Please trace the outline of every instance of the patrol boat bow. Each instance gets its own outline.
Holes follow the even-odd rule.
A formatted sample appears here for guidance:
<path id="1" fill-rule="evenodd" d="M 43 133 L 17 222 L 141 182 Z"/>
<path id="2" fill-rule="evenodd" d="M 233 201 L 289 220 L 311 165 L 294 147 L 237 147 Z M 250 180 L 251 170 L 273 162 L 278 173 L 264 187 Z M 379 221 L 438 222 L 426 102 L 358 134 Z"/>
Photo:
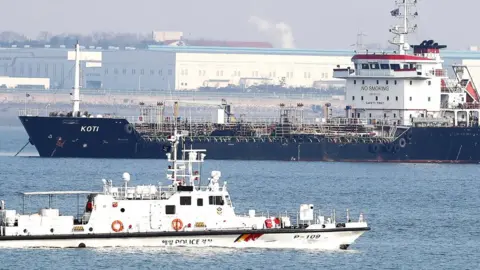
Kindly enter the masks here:
<path id="1" fill-rule="evenodd" d="M 200 177 L 201 167 L 205 157 L 205 150 L 183 150 L 182 160 L 178 160 L 176 151 L 182 133 L 175 132 L 169 139 L 175 146 L 167 156 L 170 164 L 167 171 L 167 179 L 171 181 L 171 185 L 129 186 L 130 176 L 127 172 L 123 174 L 124 186 L 114 187 L 111 180 L 103 180 L 103 192 L 64 191 L 23 193 L 28 196 L 42 195 L 89 194 L 84 213 L 81 217 L 59 215 L 59 209 L 45 208 L 34 214 L 17 214 L 16 210 L 7 209 L 2 200 L 0 212 L 0 247 L 74 247 L 139 246 L 202 246 L 235 247 L 298 248 L 335 249 L 346 249 L 369 228 L 361 213 L 358 221 L 352 222 L 347 211 L 347 222 L 337 222 L 334 211 L 331 217 L 317 215 L 312 204 L 303 204 L 296 216 L 296 226 L 292 225 L 291 218 L 285 214 L 273 216 L 256 215 L 254 210 L 250 210 L 248 215 L 236 215 L 225 183 L 220 187 L 219 179 L 221 175 L 220 171 L 212 171 L 208 185 L 203 185 Z"/>

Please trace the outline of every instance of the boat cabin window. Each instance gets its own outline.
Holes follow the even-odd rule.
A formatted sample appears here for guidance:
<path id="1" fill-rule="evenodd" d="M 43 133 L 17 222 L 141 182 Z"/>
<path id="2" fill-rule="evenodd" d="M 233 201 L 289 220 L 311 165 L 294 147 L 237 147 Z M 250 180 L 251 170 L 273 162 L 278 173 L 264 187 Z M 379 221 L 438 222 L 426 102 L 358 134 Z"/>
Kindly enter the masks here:
<path id="1" fill-rule="evenodd" d="M 369 65 L 364 63 L 363 65 L 362 63 L 362 69 L 369 69 Z"/>
<path id="2" fill-rule="evenodd" d="M 180 205 L 191 205 L 191 197 L 189 196 L 180 196 Z"/>
<path id="3" fill-rule="evenodd" d="M 391 69 L 394 70 L 400 70 L 400 65 L 398 64 L 391 64 Z"/>
<path id="4" fill-rule="evenodd" d="M 408 69 L 413 68 L 413 65 L 405 64 L 403 65 L 403 69 Z"/>
<path id="5" fill-rule="evenodd" d="M 209 204 L 212 205 L 224 205 L 224 201 L 222 196 L 209 196 Z"/>
<path id="6" fill-rule="evenodd" d="M 381 69 L 390 69 L 390 68 L 389 64 L 380 64 Z"/>
<path id="7" fill-rule="evenodd" d="M 378 63 L 374 63 L 370 64 L 370 69 L 379 69 L 380 68 Z"/>
<path id="8" fill-rule="evenodd" d="M 165 210 L 165 214 L 170 215 L 174 215 L 176 213 L 175 209 L 175 205 L 166 205 Z"/>
<path id="9" fill-rule="evenodd" d="M 198 198 L 197 201 L 197 206 L 203 206 L 203 198 Z"/>

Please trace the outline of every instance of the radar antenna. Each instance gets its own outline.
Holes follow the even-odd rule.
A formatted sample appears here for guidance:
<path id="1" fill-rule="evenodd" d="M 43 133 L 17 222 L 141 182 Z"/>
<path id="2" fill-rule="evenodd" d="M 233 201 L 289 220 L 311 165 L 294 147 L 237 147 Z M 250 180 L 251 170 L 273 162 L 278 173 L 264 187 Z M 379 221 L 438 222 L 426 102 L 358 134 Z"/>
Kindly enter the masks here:
<path id="1" fill-rule="evenodd" d="M 365 49 L 365 46 L 363 42 L 363 37 L 368 36 L 361 31 L 357 33 L 357 38 L 356 43 L 351 45 L 351 46 L 355 46 L 355 49 L 357 52 L 362 51 Z"/>
<path id="2" fill-rule="evenodd" d="M 398 50 L 399 54 L 406 54 L 406 51 L 411 48 L 407 42 L 407 34 L 414 32 L 417 28 L 416 24 L 412 26 L 410 24 L 413 19 L 418 16 L 418 12 L 414 10 L 417 4 L 417 0 L 395 0 L 395 4 L 397 8 L 391 11 L 390 12 L 392 16 L 402 21 L 402 25 L 395 25 L 390 28 L 390 32 L 395 35 L 391 41 L 388 41 L 392 44 L 398 46 Z"/>

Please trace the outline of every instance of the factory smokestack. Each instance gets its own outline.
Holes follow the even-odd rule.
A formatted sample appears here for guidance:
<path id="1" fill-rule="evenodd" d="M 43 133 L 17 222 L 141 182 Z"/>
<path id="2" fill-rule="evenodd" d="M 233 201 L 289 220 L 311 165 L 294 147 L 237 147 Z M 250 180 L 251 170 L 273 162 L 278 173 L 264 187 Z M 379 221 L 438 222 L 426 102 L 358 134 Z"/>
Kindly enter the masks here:
<path id="1" fill-rule="evenodd" d="M 281 22 L 274 24 L 264 19 L 260 18 L 256 16 L 251 16 L 248 22 L 254 24 L 257 28 L 257 30 L 261 32 L 266 33 L 269 37 L 275 39 L 272 41 L 283 48 L 293 48 L 295 47 L 293 34 L 290 26 L 284 22 Z"/>

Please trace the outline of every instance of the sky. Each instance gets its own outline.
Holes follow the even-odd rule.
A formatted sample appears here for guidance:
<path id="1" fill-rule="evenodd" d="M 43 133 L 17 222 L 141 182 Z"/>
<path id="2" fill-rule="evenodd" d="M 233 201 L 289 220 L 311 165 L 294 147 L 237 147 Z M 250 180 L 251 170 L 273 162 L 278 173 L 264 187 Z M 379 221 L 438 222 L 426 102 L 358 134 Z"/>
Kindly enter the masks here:
<path id="1" fill-rule="evenodd" d="M 393 0 L 224 0 L 81 0 L 78 7 L 74 7 L 72 0 L 0 0 L 0 31 L 17 31 L 34 38 L 42 31 L 48 31 L 54 34 L 67 33 L 76 33 L 87 34 L 95 31 L 141 33 L 150 33 L 154 30 L 163 31 L 183 31 L 185 38 L 203 38 L 225 40 L 269 41 L 280 47 L 286 47 L 320 49 L 351 49 L 356 41 L 358 32 L 364 32 L 363 42 L 386 45 L 392 36 L 388 30 L 395 21 L 389 12 L 395 8 Z M 470 45 L 480 45 L 477 14 L 480 9 L 480 0 L 418 0 L 417 8 L 419 15 L 414 23 L 418 24 L 418 30 L 409 37 L 410 43 L 416 43 L 426 39 L 433 39 L 441 44 L 446 44 L 451 49 L 468 49 Z"/>

